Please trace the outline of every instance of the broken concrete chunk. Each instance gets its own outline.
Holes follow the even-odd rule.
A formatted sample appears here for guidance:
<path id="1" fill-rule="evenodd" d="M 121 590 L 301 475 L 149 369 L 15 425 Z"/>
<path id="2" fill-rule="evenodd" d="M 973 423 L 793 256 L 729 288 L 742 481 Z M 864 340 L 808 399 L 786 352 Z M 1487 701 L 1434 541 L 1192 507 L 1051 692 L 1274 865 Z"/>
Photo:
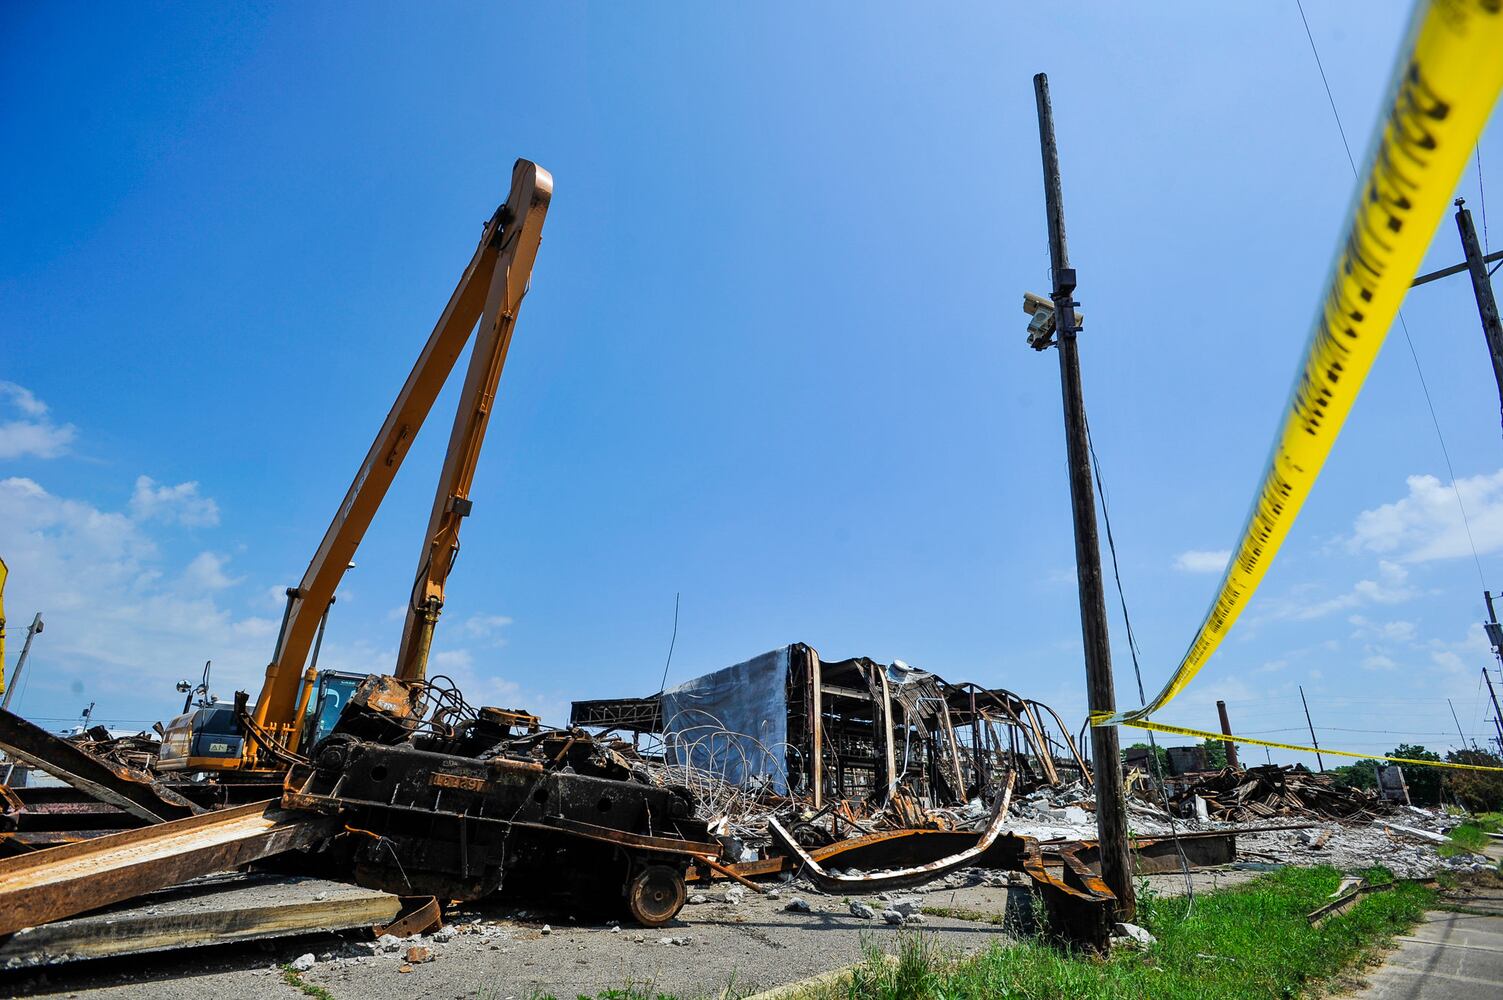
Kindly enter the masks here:
<path id="1" fill-rule="evenodd" d="M 305 953 L 292 961 L 290 965 L 293 970 L 298 973 L 309 971 L 316 963 L 315 956 L 311 953 Z"/>
<path id="2" fill-rule="evenodd" d="M 849 904 L 849 910 L 852 915 L 864 919 L 870 919 L 874 918 L 876 914 L 874 909 L 866 903 L 861 901 L 851 901 Z"/>
<path id="3" fill-rule="evenodd" d="M 1115 926 L 1116 933 L 1128 939 L 1136 945 L 1145 947 L 1156 943 L 1156 938 L 1145 929 L 1135 924 L 1124 922 L 1118 922 Z"/>
<path id="4" fill-rule="evenodd" d="M 806 913 L 811 912 L 810 904 L 802 898 L 794 897 L 784 906 L 785 911 Z"/>
<path id="5" fill-rule="evenodd" d="M 432 933 L 431 938 L 434 942 L 443 943 L 453 940 L 458 934 L 457 928 L 453 926 L 444 926 Z"/>
<path id="6" fill-rule="evenodd" d="M 545 924 L 540 928 L 540 933 L 544 935 L 550 935 L 552 931 L 551 925 Z"/>
<path id="7" fill-rule="evenodd" d="M 906 919 L 904 914 L 895 909 L 886 909 L 882 915 L 883 919 L 890 925 L 901 926 L 905 923 Z"/>
<path id="8" fill-rule="evenodd" d="M 687 902 L 690 905 L 701 905 L 707 903 L 707 897 L 701 893 L 694 893 L 688 897 Z"/>
<path id="9" fill-rule="evenodd" d="M 906 917 L 916 913 L 921 909 L 921 898 L 916 896 L 894 897 L 889 904 L 889 908 L 898 912 Z"/>
<path id="10" fill-rule="evenodd" d="M 374 943 L 375 950 L 384 953 L 393 953 L 399 950 L 402 946 L 402 940 L 393 935 L 387 934 L 382 934 Z"/>

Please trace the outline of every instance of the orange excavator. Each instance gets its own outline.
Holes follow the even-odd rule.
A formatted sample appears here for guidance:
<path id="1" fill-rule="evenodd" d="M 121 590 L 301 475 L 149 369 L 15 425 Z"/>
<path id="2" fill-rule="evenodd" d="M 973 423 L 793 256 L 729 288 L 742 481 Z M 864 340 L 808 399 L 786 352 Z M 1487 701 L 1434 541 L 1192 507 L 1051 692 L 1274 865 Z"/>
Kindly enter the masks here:
<path id="1" fill-rule="evenodd" d="M 345 701 L 366 675 L 317 670 L 318 653 L 335 592 L 379 506 L 472 332 L 475 338 L 411 593 L 394 675 L 403 680 L 424 680 L 434 631 L 444 603 L 445 584 L 458 554 L 461 522 L 471 511 L 470 488 L 522 299 L 526 295 L 552 191 L 552 175 L 531 161 L 517 160 L 507 200 L 485 224 L 480 242 L 369 450 L 298 586 L 287 590 L 287 601 L 273 654 L 253 709 L 242 691 L 233 705 L 210 703 L 173 719 L 165 728 L 158 771 L 203 772 L 253 780 L 281 774 L 332 727 Z"/>

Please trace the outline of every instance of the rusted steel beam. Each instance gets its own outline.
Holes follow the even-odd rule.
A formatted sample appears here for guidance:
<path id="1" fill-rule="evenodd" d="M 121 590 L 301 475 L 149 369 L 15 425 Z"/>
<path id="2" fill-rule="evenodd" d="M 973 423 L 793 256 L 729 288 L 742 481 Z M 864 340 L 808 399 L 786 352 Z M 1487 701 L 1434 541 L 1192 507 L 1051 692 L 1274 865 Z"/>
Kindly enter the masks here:
<path id="1" fill-rule="evenodd" d="M 802 863 L 806 873 L 818 888 L 827 892 L 837 888 L 869 892 L 920 884 L 967 866 L 987 852 L 1002 834 L 1012 785 L 1011 780 L 986 829 L 974 844 L 954 854 L 931 861 L 871 875 L 856 875 L 827 873 L 822 865 L 803 848 L 773 816 L 768 819 L 768 829 L 779 848 Z"/>
<path id="2" fill-rule="evenodd" d="M 274 803 L 255 803 L 246 806 L 185 818 L 0 861 L 0 935 L 61 919 L 206 874 L 228 870 L 277 854 L 312 846 L 330 834 L 333 825 L 321 817 L 286 812 Z"/>
<path id="3" fill-rule="evenodd" d="M 442 913 L 438 900 L 432 896 L 409 897 L 401 897 L 402 911 L 396 919 L 387 924 L 374 926 L 373 931 L 377 937 L 388 935 L 403 938 L 436 930 L 442 927 Z"/>
<path id="4" fill-rule="evenodd" d="M 1177 840 L 1173 837 L 1141 837 L 1130 840 L 1130 852 L 1135 874 L 1153 874 L 1181 870 L 1180 851 L 1190 867 L 1195 868 L 1228 864 L 1236 860 L 1236 831 L 1206 831 L 1179 834 Z M 1043 845 L 1046 856 L 1065 849 L 1091 869 L 1099 872 L 1100 859 L 1097 841 L 1092 839 Z"/>
<path id="5" fill-rule="evenodd" d="M 706 867 L 720 873 L 749 888 L 759 894 L 766 894 L 767 890 L 739 874 L 726 865 L 709 856 L 703 856 L 698 859 Z"/>
<path id="6" fill-rule="evenodd" d="M 0 710 L 0 747 L 18 759 L 40 768 L 57 778 L 137 817 L 153 823 L 190 816 L 203 810 L 188 800 L 152 781 L 148 776 L 121 765 L 103 760 L 8 711 Z"/>

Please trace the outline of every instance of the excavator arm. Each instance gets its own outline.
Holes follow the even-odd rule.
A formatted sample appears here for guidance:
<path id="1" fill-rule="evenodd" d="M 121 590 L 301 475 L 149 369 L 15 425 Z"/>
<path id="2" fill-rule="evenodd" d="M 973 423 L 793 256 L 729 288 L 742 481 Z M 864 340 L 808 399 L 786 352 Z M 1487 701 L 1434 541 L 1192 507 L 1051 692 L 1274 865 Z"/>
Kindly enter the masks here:
<path id="1" fill-rule="evenodd" d="M 410 598 L 396 668 L 396 677 L 421 680 L 425 675 L 433 633 L 443 605 L 445 583 L 458 555 L 460 527 L 472 506 L 469 495 L 500 378 L 539 242 L 544 213 L 536 210 L 506 232 L 502 255 L 511 255 L 494 270 L 457 409 Z"/>
<path id="2" fill-rule="evenodd" d="M 467 495 L 486 422 L 522 295 L 528 284 L 552 190 L 552 175 L 532 162 L 517 160 L 507 200 L 486 224 L 478 247 L 405 382 L 297 588 L 292 590 L 253 718 L 256 730 L 295 748 L 302 672 L 321 620 L 359 544 L 424 421 L 478 322 L 481 330 L 470 365 L 444 471 L 430 528 L 428 550 L 443 554 L 436 590 L 441 605 L 443 580 L 457 544 L 458 516 L 468 509 Z M 433 589 L 424 583 L 420 595 L 426 606 Z M 449 495 L 465 501 L 461 505 L 448 502 Z"/>

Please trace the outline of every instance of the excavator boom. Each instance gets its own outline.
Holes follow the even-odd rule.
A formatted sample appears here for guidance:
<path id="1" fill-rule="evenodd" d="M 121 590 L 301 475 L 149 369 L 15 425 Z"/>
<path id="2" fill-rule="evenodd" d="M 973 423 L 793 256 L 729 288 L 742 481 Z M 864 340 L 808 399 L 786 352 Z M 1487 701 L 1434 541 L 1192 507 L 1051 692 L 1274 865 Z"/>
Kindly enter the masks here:
<path id="1" fill-rule="evenodd" d="M 501 259 L 494 269 L 449 440 L 412 591 L 397 660 L 396 677 L 423 679 L 434 629 L 443 604 L 445 584 L 459 551 L 460 526 L 472 507 L 469 495 L 498 385 L 539 243 L 545 211 L 530 212 L 507 229 Z"/>
<path id="2" fill-rule="evenodd" d="M 466 496 L 473 473 L 473 465 L 522 295 L 527 287 L 552 189 L 552 176 L 534 163 L 519 159 L 514 167 L 509 197 L 486 224 L 478 247 L 394 403 L 297 588 L 289 592 L 289 602 L 254 713 L 257 731 L 295 744 L 302 671 L 325 610 L 414 439 L 478 321 L 481 326 L 440 486 L 440 496 Z M 439 530 L 457 543 L 457 525 L 442 527 L 447 519 L 436 509 L 429 539 Z M 456 458 L 455 440 L 464 441 L 467 458 Z"/>

